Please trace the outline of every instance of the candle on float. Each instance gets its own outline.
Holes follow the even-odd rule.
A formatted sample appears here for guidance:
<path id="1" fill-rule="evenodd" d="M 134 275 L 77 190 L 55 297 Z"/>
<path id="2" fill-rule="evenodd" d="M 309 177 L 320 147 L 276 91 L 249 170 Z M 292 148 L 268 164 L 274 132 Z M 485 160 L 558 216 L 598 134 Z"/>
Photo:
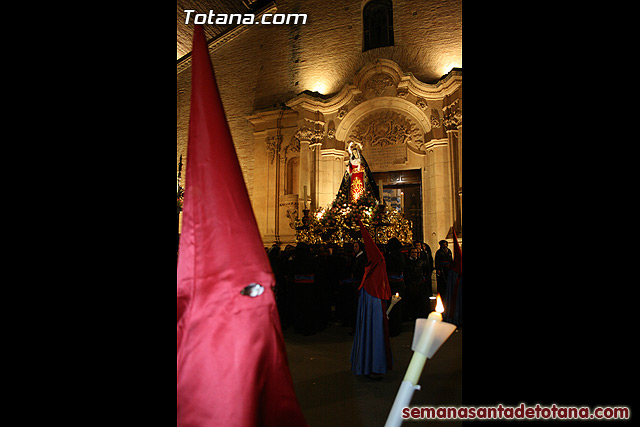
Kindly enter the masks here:
<path id="1" fill-rule="evenodd" d="M 435 311 L 429 313 L 427 325 L 419 338 L 416 348 L 420 349 L 424 349 L 431 340 L 434 328 L 437 322 L 442 322 L 442 314 L 444 311 L 444 307 L 440 296 L 438 293 Z M 415 386 L 419 380 L 421 374 L 427 359 L 427 355 L 426 354 L 416 350 L 413 354 L 412 358 L 405 374 L 404 381 L 408 381 Z"/>

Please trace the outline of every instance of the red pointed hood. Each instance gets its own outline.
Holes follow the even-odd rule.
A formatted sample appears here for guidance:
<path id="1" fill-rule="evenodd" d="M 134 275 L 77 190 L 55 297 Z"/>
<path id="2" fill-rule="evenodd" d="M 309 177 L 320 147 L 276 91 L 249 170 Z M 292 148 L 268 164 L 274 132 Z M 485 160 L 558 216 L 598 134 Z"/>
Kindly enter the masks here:
<path id="1" fill-rule="evenodd" d="M 191 103 L 182 231 L 178 257 L 177 318 L 177 406 L 178 426 L 232 425 L 237 426 L 306 426 L 305 421 L 294 393 L 272 287 L 275 282 L 254 216 L 216 83 L 203 30 L 200 25 L 195 25 L 192 60 Z M 240 292 L 253 282 L 263 286 L 263 293 L 253 298 Z"/>
<path id="2" fill-rule="evenodd" d="M 365 272 L 362 281 L 358 290 L 363 287 L 369 294 L 382 300 L 387 300 L 391 298 L 391 292 L 386 271 L 386 262 L 384 257 L 373 240 L 368 231 L 364 226 L 359 218 L 358 220 L 368 261 L 368 263 L 365 267 Z"/>

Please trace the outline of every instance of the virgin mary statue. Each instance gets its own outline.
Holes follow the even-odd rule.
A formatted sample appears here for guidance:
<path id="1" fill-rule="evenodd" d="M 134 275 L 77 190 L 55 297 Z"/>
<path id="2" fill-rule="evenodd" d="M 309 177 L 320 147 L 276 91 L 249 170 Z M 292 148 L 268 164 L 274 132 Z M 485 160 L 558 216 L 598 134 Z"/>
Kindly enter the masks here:
<path id="1" fill-rule="evenodd" d="M 363 196 L 372 196 L 379 202 L 381 201 L 378 187 L 374 179 L 367 163 L 362 153 L 362 145 L 357 142 L 351 141 L 348 147 L 348 151 L 350 155 L 349 162 L 336 198 L 344 200 L 354 204 Z"/>

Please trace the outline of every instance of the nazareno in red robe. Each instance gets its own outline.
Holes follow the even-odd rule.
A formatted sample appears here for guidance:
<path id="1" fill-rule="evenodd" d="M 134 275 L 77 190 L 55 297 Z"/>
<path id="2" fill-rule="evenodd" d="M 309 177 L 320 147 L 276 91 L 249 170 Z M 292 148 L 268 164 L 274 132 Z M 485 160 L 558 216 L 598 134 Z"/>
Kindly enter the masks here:
<path id="1" fill-rule="evenodd" d="M 253 212 L 218 91 L 202 26 L 196 25 L 194 31 L 190 120 L 182 231 L 180 239 L 177 273 L 177 426 L 194 427 L 226 426 L 249 427 L 307 426 L 294 390 L 273 289 L 275 281 Z"/>
<path id="2" fill-rule="evenodd" d="M 382 319 L 382 325 L 356 325 L 356 332 L 354 336 L 354 344 L 352 350 L 352 369 L 357 375 L 370 373 L 369 366 L 365 367 L 359 366 L 364 360 L 368 360 L 373 356 L 368 354 L 362 356 L 361 352 L 366 351 L 361 347 L 373 347 L 368 340 L 377 339 L 382 335 L 384 344 L 384 351 L 386 358 L 386 369 L 392 369 L 392 356 L 389 336 L 388 319 L 386 314 L 387 308 L 387 301 L 392 297 L 387 275 L 385 259 L 361 221 L 358 220 L 368 260 L 361 284 L 358 289 L 366 292 L 369 296 L 379 299 L 381 313 L 363 315 L 359 311 L 357 322 L 368 321 L 375 319 Z M 362 337 L 358 335 L 360 331 L 367 331 L 364 333 L 372 333 L 373 336 Z M 359 303 L 359 309 L 363 309 L 362 294 Z M 372 372 L 381 372 L 373 370 Z"/>

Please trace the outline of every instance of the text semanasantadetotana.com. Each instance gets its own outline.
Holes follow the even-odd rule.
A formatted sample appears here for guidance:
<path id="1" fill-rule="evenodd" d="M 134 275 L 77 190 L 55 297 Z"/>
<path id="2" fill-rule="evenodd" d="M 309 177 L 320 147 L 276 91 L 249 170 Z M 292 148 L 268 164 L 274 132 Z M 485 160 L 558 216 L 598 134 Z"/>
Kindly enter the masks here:
<path id="1" fill-rule="evenodd" d="M 542 406 L 538 404 L 529 407 L 522 402 L 519 406 L 513 407 L 500 404 L 496 406 L 461 407 L 403 407 L 402 412 L 402 419 L 409 419 L 497 419 L 510 420 L 533 419 L 573 419 L 577 420 L 620 419 L 630 419 L 630 411 L 628 407 L 595 407 L 592 411 L 589 407 L 563 406 L 558 406 L 554 403 L 550 406 Z"/>

